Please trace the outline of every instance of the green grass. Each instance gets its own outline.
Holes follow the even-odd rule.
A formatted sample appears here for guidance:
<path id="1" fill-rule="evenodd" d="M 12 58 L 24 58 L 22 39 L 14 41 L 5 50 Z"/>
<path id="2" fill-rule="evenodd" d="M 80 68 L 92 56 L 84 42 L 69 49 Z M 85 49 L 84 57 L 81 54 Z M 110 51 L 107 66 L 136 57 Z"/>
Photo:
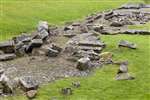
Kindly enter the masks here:
<path id="1" fill-rule="evenodd" d="M 52 100 L 52 98 L 56 98 L 56 100 L 149 100 L 150 96 L 150 41 L 150 37 L 145 35 L 146 36 L 138 35 L 117 35 L 113 36 L 101 36 L 102 40 L 107 44 L 105 51 L 111 51 L 114 55 L 113 60 L 129 60 L 129 71 L 132 75 L 136 77 L 136 79 L 131 81 L 118 81 L 114 80 L 118 67 L 119 66 L 109 65 L 105 66 L 101 69 L 97 69 L 93 74 L 87 77 L 83 77 L 77 78 L 77 77 L 59 80 L 44 86 L 40 87 L 36 100 Z M 38 0 L 38 2 L 34 0 L 21 0 L 23 1 L 15 0 L 1 0 L 0 7 L 1 5 L 0 29 L 0 40 L 4 40 L 9 38 L 22 32 L 26 32 L 34 30 L 36 25 L 39 20 L 47 20 L 49 23 L 63 25 L 67 21 L 77 20 L 83 18 L 87 15 L 93 12 L 101 11 L 105 9 L 110 9 L 118 6 L 126 2 L 131 1 L 142 1 L 140 0 L 106 0 L 102 2 L 99 0 L 59 0 L 55 1 L 49 0 Z M 74 88 L 73 95 L 69 96 L 62 96 L 59 92 L 62 87 L 66 87 L 71 86 L 72 81 L 81 81 L 81 87 L 77 89 Z M 137 44 L 139 49 L 134 50 L 123 48 L 119 49 L 117 46 L 118 41 L 122 39 L 128 40 Z M 17 94 L 17 96 L 15 96 L 4 98 L 0 97 L 0 100 L 28 100 L 25 96 L 21 94 Z M 133 26 L 130 28 L 138 28 L 142 29 L 146 27 L 149 29 L 150 24 L 147 24 L 143 26 Z"/>
<path id="2" fill-rule="evenodd" d="M 23 32 L 29 32 L 35 29 L 36 25 L 37 24 L 39 20 L 45 20 L 52 24 L 57 24 L 62 25 L 65 23 L 63 22 L 81 19 L 85 17 L 85 16 L 94 12 L 101 11 L 108 9 L 114 8 L 124 3 L 131 2 L 141 2 L 141 0 L 0 0 L 0 40 L 3 40 L 8 39 L 15 35 L 17 35 Z"/>

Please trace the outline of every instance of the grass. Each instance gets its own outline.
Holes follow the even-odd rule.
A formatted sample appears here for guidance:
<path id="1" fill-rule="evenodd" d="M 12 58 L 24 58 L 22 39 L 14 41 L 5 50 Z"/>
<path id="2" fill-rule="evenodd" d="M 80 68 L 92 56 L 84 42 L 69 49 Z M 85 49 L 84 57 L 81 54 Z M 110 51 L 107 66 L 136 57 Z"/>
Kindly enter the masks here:
<path id="1" fill-rule="evenodd" d="M 149 100 L 150 96 L 150 41 L 150 37 L 145 35 L 146 36 L 138 35 L 121 35 L 109 36 L 101 36 L 101 38 L 107 45 L 105 51 L 111 51 L 114 55 L 113 60 L 129 60 L 129 71 L 132 75 L 136 77 L 136 79 L 131 81 L 118 81 L 114 80 L 118 67 L 119 66 L 109 65 L 105 66 L 101 69 L 96 69 L 94 73 L 87 77 L 83 77 L 77 78 L 79 77 L 70 78 L 59 80 L 44 86 L 41 86 L 38 92 L 37 98 L 34 100 L 53 100 L 51 99 L 60 100 Z M 29 32 L 33 30 L 39 20 L 46 20 L 50 23 L 54 24 L 63 25 L 67 21 L 77 20 L 83 18 L 87 15 L 93 12 L 102 11 L 108 9 L 114 8 L 124 3 L 130 1 L 135 2 L 139 2 L 142 0 L 104 0 L 100 1 L 96 0 L 59 0 L 55 1 L 51 0 L 43 0 L 45 1 L 40 0 L 36 1 L 32 0 L 1 0 L 0 7 L 1 5 L 0 28 L 0 40 L 4 40 L 10 38 L 15 35 L 19 34 L 22 32 Z M 62 96 L 59 92 L 62 87 L 66 87 L 71 86 L 72 81 L 81 81 L 81 87 L 76 89 L 74 87 L 73 95 L 67 96 Z M 117 42 L 122 39 L 128 40 L 137 44 L 139 49 L 133 50 L 125 48 L 117 48 Z M 25 96 L 21 94 L 17 94 L 16 96 L 8 97 L 4 98 L 0 97 L 0 100 L 28 100 Z M 147 24 L 143 26 L 132 26 L 131 28 L 138 28 L 144 29 L 142 28 L 148 27 L 149 30 L 149 24 Z"/>
<path id="2" fill-rule="evenodd" d="M 136 29 L 149 30 L 150 32 L 150 22 L 148 23 L 147 23 L 143 25 L 132 25 L 128 27 L 131 29 Z"/>
<path id="3" fill-rule="evenodd" d="M 39 20 L 45 20 L 52 24 L 62 25 L 67 21 L 77 20 L 80 19 L 84 18 L 85 16 L 94 12 L 101 11 L 108 9 L 111 9 L 119 6 L 124 3 L 131 2 L 143 2 L 140 0 L 95 0 L 50 0 L 0 0 L 0 40 L 4 40 L 9 39 L 13 36 L 17 35 L 23 32 L 29 32 L 35 29 L 36 25 L 37 24 Z"/>

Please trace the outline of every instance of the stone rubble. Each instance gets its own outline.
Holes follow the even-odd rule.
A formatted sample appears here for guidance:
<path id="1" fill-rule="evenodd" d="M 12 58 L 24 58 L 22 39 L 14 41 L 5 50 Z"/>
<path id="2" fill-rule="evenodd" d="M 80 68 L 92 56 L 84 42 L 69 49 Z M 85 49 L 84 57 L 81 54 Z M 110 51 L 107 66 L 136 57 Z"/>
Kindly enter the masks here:
<path id="1" fill-rule="evenodd" d="M 21 35 L 15 37 L 11 40 L 0 43 L 0 64 L 6 68 L 10 68 L 14 67 L 18 69 L 18 73 L 14 72 L 9 76 L 19 77 L 18 82 L 23 90 L 26 92 L 27 97 L 32 98 L 36 96 L 39 83 L 43 83 L 50 82 L 57 79 L 66 77 L 75 76 L 87 76 L 92 68 L 100 66 L 104 64 L 113 64 L 112 58 L 113 54 L 110 52 L 102 52 L 106 45 L 100 38 L 100 34 L 110 34 L 108 35 L 117 34 L 132 34 L 150 35 L 150 30 L 138 30 L 128 29 L 128 25 L 141 25 L 146 23 L 150 21 L 150 6 L 143 4 L 126 4 L 119 8 L 108 11 L 101 12 L 97 13 L 87 16 L 85 20 L 77 22 L 68 22 L 64 27 L 51 26 L 45 21 L 39 21 L 37 26 L 37 30 L 30 34 L 26 33 L 22 33 Z M 121 63 L 115 80 L 134 79 L 128 72 L 127 63 Z M 2 92 L 13 92 L 12 87 L 7 84 L 9 79 L 7 75 L 3 74 L 3 70 L 0 70 L 0 80 L 1 78 L 0 84 L 4 82 L 2 85 Z M 125 40 L 121 40 L 118 45 L 120 47 L 127 47 L 133 49 L 137 48 L 136 44 L 129 42 Z M 72 88 L 66 88 L 61 90 L 63 94 L 72 94 Z M 78 87 L 80 85 L 77 83 L 73 84 Z M 27 75 L 32 77 L 26 77 Z M 35 76 L 34 78 L 31 76 Z"/>

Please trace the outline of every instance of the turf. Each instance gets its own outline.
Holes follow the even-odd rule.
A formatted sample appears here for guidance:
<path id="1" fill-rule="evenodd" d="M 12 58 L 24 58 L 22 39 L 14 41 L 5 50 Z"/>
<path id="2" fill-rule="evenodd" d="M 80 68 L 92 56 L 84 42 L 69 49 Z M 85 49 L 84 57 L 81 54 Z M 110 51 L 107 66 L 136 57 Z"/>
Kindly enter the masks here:
<path id="1" fill-rule="evenodd" d="M 102 11 L 108 9 L 114 8 L 124 3 L 131 2 L 141 2 L 141 0 L 0 0 L 0 40 L 10 39 L 11 37 L 19 34 L 23 32 L 29 32 L 35 29 L 36 25 L 37 24 L 39 20 L 45 20 L 52 24 L 62 25 L 67 21 L 69 21 L 81 19 L 85 17 L 87 15 L 98 11 Z"/>
<path id="2" fill-rule="evenodd" d="M 118 67 L 118 66 L 107 65 L 100 69 L 96 69 L 93 74 L 87 77 L 83 77 L 77 78 L 77 77 L 59 80 L 44 86 L 40 87 L 38 94 L 35 100 L 149 100 L 150 96 L 150 41 L 150 37 L 145 35 L 146 36 L 138 35 L 117 35 L 113 36 L 101 36 L 101 38 L 107 45 L 105 51 L 111 51 L 114 55 L 113 60 L 129 60 L 129 71 L 132 75 L 136 77 L 135 80 L 129 81 L 118 81 L 114 80 Z M 45 1 L 39 0 L 38 1 L 32 0 L 21 0 L 23 1 L 15 0 L 1 0 L 0 7 L 1 5 L 0 34 L 1 40 L 4 40 L 10 38 L 15 35 L 19 34 L 23 32 L 33 31 L 36 25 L 39 20 L 47 20 L 49 23 L 63 25 L 67 21 L 77 20 L 83 18 L 87 15 L 93 12 L 102 11 L 108 9 L 114 8 L 120 5 L 129 1 L 135 2 L 140 2 L 141 0 L 101 0 L 61 0 L 53 1 L 43 0 Z M 81 81 L 81 88 L 73 88 L 73 95 L 69 96 L 64 96 L 60 94 L 60 88 L 71 86 L 72 81 Z M 139 49 L 133 50 L 125 48 L 117 48 L 117 42 L 122 39 L 128 40 L 137 44 Z M 4 98 L 0 97 L 0 100 L 28 100 L 23 94 L 18 94 L 15 96 Z M 134 26 L 130 28 L 139 28 L 139 26 Z M 140 26 L 141 29 L 145 28 L 145 26 Z M 148 23 L 146 27 L 150 26 Z"/>

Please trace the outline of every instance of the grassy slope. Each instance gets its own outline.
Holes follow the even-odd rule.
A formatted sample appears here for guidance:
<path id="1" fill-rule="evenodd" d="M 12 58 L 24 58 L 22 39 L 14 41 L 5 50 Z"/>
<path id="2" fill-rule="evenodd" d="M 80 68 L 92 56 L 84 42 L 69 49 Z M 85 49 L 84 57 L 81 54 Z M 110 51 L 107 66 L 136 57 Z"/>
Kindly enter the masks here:
<path id="1" fill-rule="evenodd" d="M 129 70 L 132 75 L 136 76 L 136 79 L 132 81 L 115 81 L 114 79 L 118 66 L 112 66 L 110 65 L 98 70 L 92 75 L 88 77 L 78 78 L 71 78 L 67 79 L 59 80 L 46 86 L 42 86 L 40 89 L 36 100 L 51 100 L 51 98 L 56 98 L 56 100 L 148 100 L 150 97 L 150 79 L 149 81 L 150 76 L 149 72 L 150 72 L 150 45 L 150 40 L 149 36 L 142 36 L 134 35 L 136 36 L 126 35 L 119 35 L 115 36 L 102 36 L 102 40 L 103 40 L 107 43 L 107 47 L 104 51 L 110 51 L 114 53 L 114 60 L 129 60 Z M 47 5 L 43 6 L 37 3 L 34 4 L 30 2 L 28 7 L 20 5 L 17 5 L 16 0 L 12 0 L 11 3 L 6 2 L 11 0 L 6 0 L 5 1 L 5 8 L 13 9 L 12 11 L 8 11 L 5 15 L 7 21 L 1 20 L 0 22 L 3 26 L 0 26 L 1 32 L 6 33 L 13 32 L 17 34 L 23 30 L 24 31 L 28 30 L 30 25 L 32 27 L 31 30 L 35 27 L 34 26 L 41 17 L 43 20 L 47 20 L 51 23 L 55 23 L 60 24 L 66 21 L 81 18 L 91 12 L 105 9 L 109 8 L 114 7 L 123 3 L 128 0 L 116 0 L 122 2 L 107 3 L 109 2 L 98 3 L 84 2 L 80 2 L 77 0 L 76 4 L 68 0 L 64 0 L 65 2 L 61 4 L 56 4 L 54 1 L 53 3 L 49 2 Z M 62 96 L 59 92 L 60 88 L 70 86 L 71 82 L 77 80 L 81 82 L 81 87 L 78 89 L 74 89 L 74 94 L 70 96 Z M 117 48 L 117 42 L 122 39 L 129 40 L 138 44 L 138 50 L 132 50 L 124 48 L 120 49 Z M 4 98 L 0 98 L 0 100 L 27 100 L 23 95 L 17 95 L 19 96 Z M 40 10 L 35 9 L 26 14 L 21 11 L 27 11 L 31 10 L 33 4 L 35 7 L 36 5 L 41 7 L 37 8 L 44 12 L 37 12 Z M 1 35 L 4 40 L 6 38 L 2 35 Z M 23 21 L 22 17 L 26 17 Z M 56 12 L 59 12 L 59 17 Z M 47 11 L 43 11 L 43 9 L 46 10 Z M 20 6 L 20 9 L 17 8 Z M 18 9 L 16 12 L 15 9 Z M 23 24 L 19 24 L 23 22 Z M 54 13 L 48 13 L 53 12 Z M 42 13 L 42 15 L 39 14 Z M 88 0 L 83 0 L 86 1 Z M 110 0 L 113 1 L 115 0 Z"/>
<path id="2" fill-rule="evenodd" d="M 89 14 L 97 11 L 101 11 L 105 9 L 108 9 L 113 8 L 122 4 L 129 1 L 142 1 L 140 0 L 91 0 L 93 1 L 89 0 L 0 0 L 0 40 L 4 40 L 9 38 L 13 36 L 22 32 L 28 32 L 32 30 L 36 27 L 37 22 L 40 20 L 45 20 L 53 24 L 62 24 L 67 21 L 70 21 L 75 19 L 82 18 Z"/>

